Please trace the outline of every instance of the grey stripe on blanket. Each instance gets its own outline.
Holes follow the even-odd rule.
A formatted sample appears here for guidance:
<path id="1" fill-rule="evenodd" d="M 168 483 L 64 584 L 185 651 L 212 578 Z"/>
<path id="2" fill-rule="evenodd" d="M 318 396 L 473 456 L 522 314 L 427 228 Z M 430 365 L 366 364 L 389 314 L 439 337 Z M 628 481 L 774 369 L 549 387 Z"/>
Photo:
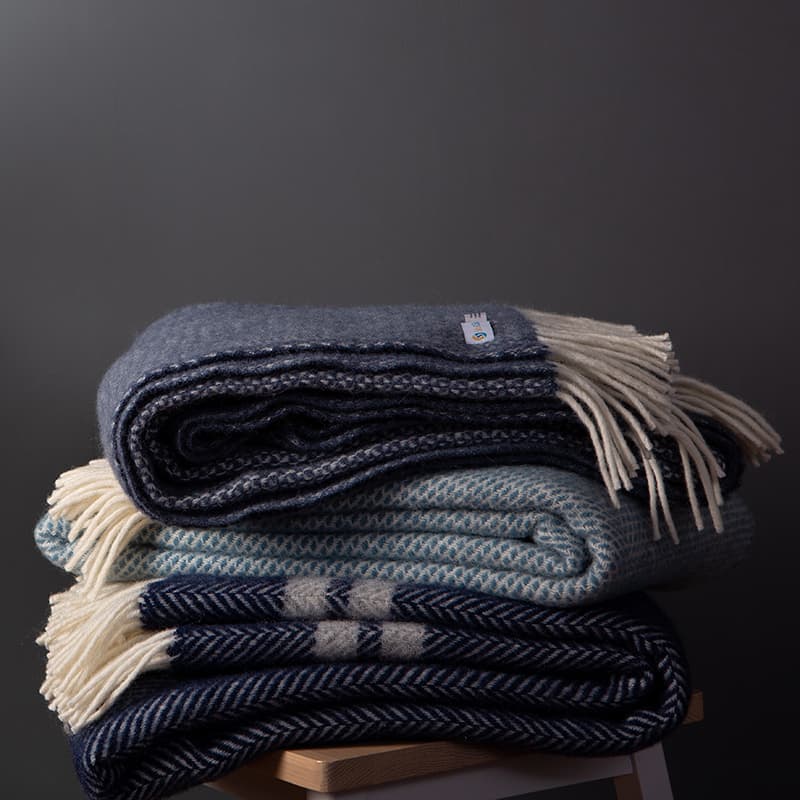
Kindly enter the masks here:
<path id="1" fill-rule="evenodd" d="M 95 492 L 71 491 L 69 480 L 52 508 L 36 527 L 37 544 L 49 560 L 82 576 L 90 590 L 108 580 L 131 581 L 189 573 L 267 577 L 302 576 L 370 578 L 440 584 L 533 601 L 550 607 L 585 604 L 626 592 L 721 571 L 740 561 L 748 551 L 753 529 L 752 518 L 738 494 L 731 495 L 723 507 L 725 534 L 696 530 L 689 509 L 677 509 L 675 517 L 680 546 L 665 538 L 653 542 L 647 509 L 636 499 L 624 495 L 615 509 L 601 485 L 573 473 L 549 467 L 506 466 L 446 471 L 381 483 L 329 499 L 304 512 L 274 514 L 229 528 L 186 528 L 154 522 L 133 507 L 104 461 L 79 469 L 91 473 L 92 481 L 80 476 L 78 485 L 94 484 Z"/>
<path id="2" fill-rule="evenodd" d="M 679 374 L 668 336 L 643 336 L 630 327 L 487 304 L 482 306 L 399 306 L 356 308 L 298 308 L 217 303 L 180 309 L 153 323 L 106 373 L 98 392 L 97 407 L 103 451 L 133 503 L 152 518 L 180 525 L 226 525 L 263 512 L 304 508 L 381 475 L 412 470 L 492 463 L 539 463 L 571 469 L 603 481 L 614 503 L 619 489 L 637 491 L 650 499 L 651 513 L 674 531 L 668 497 L 684 493 L 700 525 L 704 505 L 719 530 L 721 494 L 738 478 L 742 448 L 751 461 L 763 460 L 780 447 L 778 437 L 757 414 L 726 394 Z"/>

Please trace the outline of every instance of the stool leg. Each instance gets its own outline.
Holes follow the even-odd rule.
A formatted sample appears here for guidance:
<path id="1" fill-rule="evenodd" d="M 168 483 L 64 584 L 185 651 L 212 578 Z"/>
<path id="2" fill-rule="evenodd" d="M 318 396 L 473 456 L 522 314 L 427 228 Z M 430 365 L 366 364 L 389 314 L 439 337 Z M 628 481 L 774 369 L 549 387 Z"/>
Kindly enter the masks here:
<path id="1" fill-rule="evenodd" d="M 631 774 L 621 776 L 614 778 L 617 800 L 673 800 L 672 792 L 667 768 L 662 747 L 660 743 L 634 753 L 631 757 L 633 770 Z"/>

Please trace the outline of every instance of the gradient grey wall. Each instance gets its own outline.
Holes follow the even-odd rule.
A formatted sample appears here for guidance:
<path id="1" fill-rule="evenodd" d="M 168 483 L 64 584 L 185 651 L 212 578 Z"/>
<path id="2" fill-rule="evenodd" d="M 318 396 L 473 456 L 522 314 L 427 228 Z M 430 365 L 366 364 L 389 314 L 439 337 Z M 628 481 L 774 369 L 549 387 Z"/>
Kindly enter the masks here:
<path id="1" fill-rule="evenodd" d="M 102 371 L 144 325 L 174 305 L 214 299 L 336 304 L 493 299 L 637 324 L 648 331 L 671 330 L 685 369 L 746 397 L 784 432 L 788 454 L 748 476 L 745 491 L 760 521 L 757 549 L 750 563 L 720 581 L 661 598 L 684 633 L 698 683 L 706 690 L 708 721 L 675 735 L 667 745 L 677 798 L 768 797 L 798 783 L 792 773 L 797 737 L 779 732 L 796 719 L 798 542 L 796 518 L 798 201 L 800 122 L 800 7 L 797 3 L 691 2 L 51 2 L 0 0 L 0 225 L 4 568 L 2 577 L 4 696 L 3 792 L 23 798 L 80 797 L 60 728 L 37 694 L 43 659 L 32 641 L 46 617 L 48 595 L 66 583 L 34 550 L 30 530 L 56 473 L 96 455 L 93 395 Z M 561 797 L 607 796 L 567 791 Z"/>

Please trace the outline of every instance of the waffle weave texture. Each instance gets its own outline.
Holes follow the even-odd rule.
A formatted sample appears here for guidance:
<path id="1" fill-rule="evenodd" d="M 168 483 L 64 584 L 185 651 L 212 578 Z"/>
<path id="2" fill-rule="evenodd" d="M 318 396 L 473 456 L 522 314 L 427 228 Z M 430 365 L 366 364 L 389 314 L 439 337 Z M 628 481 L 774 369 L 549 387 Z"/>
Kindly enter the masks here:
<path id="1" fill-rule="evenodd" d="M 178 309 L 150 325 L 105 374 L 98 392 L 97 408 L 102 448 L 129 497 L 152 518 L 178 525 L 227 525 L 263 512 L 301 509 L 379 476 L 435 468 L 500 463 L 538 463 L 570 469 L 599 480 L 597 456 L 584 424 L 558 399 L 559 377 L 532 320 L 512 307 L 488 304 L 481 307 L 492 324 L 495 338 L 478 346 L 467 343 L 460 323 L 475 308 L 464 306 L 396 306 L 349 308 L 288 307 L 217 303 Z M 722 490 L 729 491 L 739 480 L 743 458 L 732 435 L 700 416 L 695 422 L 725 468 Z M 650 437 L 669 492 L 681 494 L 685 474 L 673 441 L 654 435 Z M 640 474 L 632 489 L 646 496 L 649 491 Z"/>
<path id="2" fill-rule="evenodd" d="M 189 528 L 153 523 L 135 538 L 114 561 L 110 579 L 129 581 L 188 574 L 270 577 L 303 576 L 370 578 L 440 584 L 555 606 L 580 605 L 639 589 L 721 572 L 746 557 L 753 534 L 753 519 L 738 494 L 731 495 L 723 508 L 725 534 L 696 530 L 688 509 L 676 509 L 675 517 L 682 541 L 678 546 L 666 537 L 654 542 L 647 509 L 636 498 L 621 496 L 621 508 L 614 508 L 601 484 L 573 473 L 542 466 L 506 466 L 445 471 L 387 482 L 331 498 L 306 511 L 271 515 L 229 528 Z M 46 558 L 63 567 L 72 554 L 71 522 L 45 515 L 35 529 L 36 541 Z"/>

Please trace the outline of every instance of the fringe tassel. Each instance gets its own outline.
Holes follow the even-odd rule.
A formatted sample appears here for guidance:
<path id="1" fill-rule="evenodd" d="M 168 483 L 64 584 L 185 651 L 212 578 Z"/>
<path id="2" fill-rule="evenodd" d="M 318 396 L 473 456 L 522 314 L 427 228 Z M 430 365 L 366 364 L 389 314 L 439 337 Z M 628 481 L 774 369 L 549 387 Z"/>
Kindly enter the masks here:
<path id="1" fill-rule="evenodd" d="M 597 457 L 598 467 L 613 504 L 618 507 L 618 491 L 631 488 L 631 480 L 641 467 L 649 489 L 651 518 L 656 539 L 660 538 L 661 519 L 675 542 L 679 539 L 669 506 L 662 470 L 653 455 L 648 430 L 675 440 L 679 452 L 689 502 L 698 531 L 704 527 L 701 503 L 697 495 L 697 485 L 703 490 L 704 502 L 716 531 L 724 529 L 720 511 L 723 500 L 719 482 L 723 470 L 687 412 L 699 413 L 717 420 L 736 436 L 746 455 L 755 464 L 764 463 L 773 453 L 781 453 L 779 436 L 762 417 L 741 401 L 709 385 L 678 374 L 678 363 L 668 334 L 642 335 L 634 327 L 525 309 L 520 309 L 535 325 L 538 337 L 550 349 L 549 360 L 556 366 L 559 399 L 571 409 L 587 429 Z"/>
<path id="2" fill-rule="evenodd" d="M 696 413 L 710 417 L 734 433 L 746 456 L 753 465 L 757 466 L 782 453 L 781 438 L 764 417 L 742 401 L 725 392 L 699 380 L 678 374 L 674 376 L 675 401 L 684 411 Z"/>
<path id="3" fill-rule="evenodd" d="M 121 487 L 107 460 L 97 459 L 88 464 L 63 473 L 56 481 L 54 490 L 48 498 L 51 516 L 67 518 L 72 524 L 68 539 L 75 544 L 72 556 L 65 566 L 69 572 L 79 568 L 84 580 L 84 593 L 91 598 L 97 597 L 97 591 L 107 580 L 114 561 L 124 548 L 138 533 L 151 524 L 152 520 L 136 508 Z"/>
<path id="4" fill-rule="evenodd" d="M 69 590 L 51 597 L 51 613 L 45 630 L 36 642 L 48 650 L 45 678 L 40 691 L 64 724 L 74 732 L 101 716 L 139 674 L 150 670 L 162 669 L 169 665 L 168 647 L 173 643 L 174 630 L 151 632 L 142 629 L 139 616 L 139 599 L 148 582 L 129 584 L 111 583 L 96 590 L 92 598 L 88 597 L 85 584 L 79 582 Z"/>

